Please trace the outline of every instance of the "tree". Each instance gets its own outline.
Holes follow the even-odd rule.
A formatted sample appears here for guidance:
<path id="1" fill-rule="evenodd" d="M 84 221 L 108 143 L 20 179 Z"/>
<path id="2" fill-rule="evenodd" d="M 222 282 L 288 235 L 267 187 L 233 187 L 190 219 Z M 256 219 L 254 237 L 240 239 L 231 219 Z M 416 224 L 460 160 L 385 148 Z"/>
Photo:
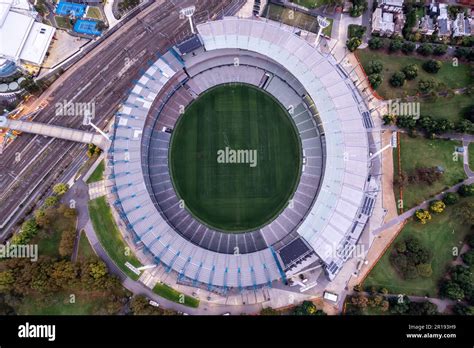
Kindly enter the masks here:
<path id="1" fill-rule="evenodd" d="M 73 229 L 69 229 L 67 230 L 66 230 L 62 233 L 61 238 L 59 245 L 59 253 L 62 257 L 71 256 L 73 252 L 75 241 L 76 235 L 76 231 Z"/>
<path id="2" fill-rule="evenodd" d="M 411 302 L 409 305 L 409 309 L 407 314 L 412 315 L 433 315 L 438 314 L 438 309 L 437 305 L 429 301 L 424 301 L 422 302 Z"/>
<path id="3" fill-rule="evenodd" d="M 350 12 L 350 15 L 353 17 L 357 17 L 361 16 L 363 12 L 367 9 L 368 5 L 368 4 L 367 0 L 352 0 L 352 8 Z"/>
<path id="4" fill-rule="evenodd" d="M 417 122 L 415 118 L 413 116 L 409 115 L 405 115 L 401 116 L 398 116 L 397 119 L 397 125 L 398 127 L 407 129 L 411 130 L 415 129 Z"/>
<path id="5" fill-rule="evenodd" d="M 367 69 L 367 74 L 371 75 L 372 74 L 380 74 L 383 70 L 383 62 L 379 60 L 373 60 L 369 61 Z"/>
<path id="6" fill-rule="evenodd" d="M 440 200 L 435 200 L 430 203 L 430 210 L 435 213 L 439 214 L 443 212 L 446 206 L 444 202 Z"/>
<path id="7" fill-rule="evenodd" d="M 428 72 L 431 73 L 435 74 L 436 73 L 441 69 L 442 65 L 441 61 L 430 59 L 423 64 L 423 69 Z"/>
<path id="8" fill-rule="evenodd" d="M 398 253 L 404 253 L 408 250 L 407 249 L 405 241 L 400 241 L 395 244 L 395 249 L 396 249 Z"/>
<path id="9" fill-rule="evenodd" d="M 455 128 L 457 132 L 462 133 L 474 133 L 474 123 L 470 121 L 465 119 L 458 122 L 456 124 Z"/>
<path id="10" fill-rule="evenodd" d="M 347 40 L 346 45 L 349 50 L 349 51 L 353 52 L 354 51 L 360 46 L 362 42 L 361 39 L 357 38 L 349 38 L 351 39 Z"/>
<path id="11" fill-rule="evenodd" d="M 45 199 L 43 207 L 44 206 L 45 208 L 56 207 L 59 203 L 59 197 L 57 196 L 50 196 Z"/>
<path id="12" fill-rule="evenodd" d="M 393 297 L 389 299 L 391 311 L 394 314 L 405 314 L 408 312 L 410 303 L 411 303 L 409 298 L 407 296 L 403 295 L 400 302 L 397 297 Z"/>
<path id="13" fill-rule="evenodd" d="M 96 280 L 101 278 L 105 276 L 107 273 L 107 268 L 104 262 L 100 261 L 95 261 L 97 262 L 91 262 L 89 265 L 89 274 L 92 278 Z"/>
<path id="14" fill-rule="evenodd" d="M 425 224 L 432 218 L 430 213 L 429 212 L 429 211 L 422 209 L 420 209 L 416 211 L 415 216 L 417 220 L 421 222 L 421 224 Z"/>
<path id="15" fill-rule="evenodd" d="M 325 315 L 325 314 L 322 310 L 318 310 L 314 303 L 310 301 L 303 301 L 300 305 L 296 306 L 293 312 L 293 315 Z"/>
<path id="16" fill-rule="evenodd" d="M 459 187 L 458 192 L 462 197 L 469 197 L 474 195 L 474 184 L 466 185 L 465 186 L 464 184 Z"/>
<path id="17" fill-rule="evenodd" d="M 473 201 L 468 203 L 463 203 L 455 212 L 455 216 L 461 221 L 468 225 L 474 225 L 474 205 Z"/>
<path id="18" fill-rule="evenodd" d="M 153 306 L 149 304 L 149 301 L 146 297 L 142 295 L 135 295 L 130 302 L 130 308 L 133 314 L 136 315 L 163 315 L 164 311 L 158 307 Z"/>
<path id="19" fill-rule="evenodd" d="M 452 280 L 461 286 L 461 288 L 465 289 L 469 288 L 472 284 L 472 277 L 473 275 L 470 269 L 461 265 L 456 265 L 451 268 L 449 273 L 450 275 Z"/>
<path id="20" fill-rule="evenodd" d="M 0 273 L 0 292 L 7 292 L 11 290 L 12 290 L 15 279 L 14 274 L 12 270 L 6 270 L 1 272 Z"/>
<path id="21" fill-rule="evenodd" d="M 88 157 L 98 156 L 100 154 L 102 150 L 100 148 L 93 144 L 89 144 L 87 153 Z"/>
<path id="22" fill-rule="evenodd" d="M 466 47 L 458 47 L 455 49 L 454 56 L 461 59 L 466 59 L 471 60 L 468 58 L 472 55 L 473 51 L 473 50 Z"/>
<path id="23" fill-rule="evenodd" d="M 381 74 L 372 74 L 368 76 L 368 80 L 373 89 L 375 90 L 382 84 L 383 80 L 383 78 Z"/>
<path id="24" fill-rule="evenodd" d="M 20 87 L 24 89 L 28 92 L 32 94 L 35 94 L 41 92 L 42 88 L 42 86 L 36 82 L 30 77 L 28 77 L 20 83 Z"/>
<path id="25" fill-rule="evenodd" d="M 462 300 L 465 296 L 464 292 L 460 286 L 456 283 L 450 280 L 446 280 L 442 285 L 440 290 L 442 290 L 440 292 L 443 297 L 448 298 L 454 300 Z"/>
<path id="26" fill-rule="evenodd" d="M 474 306 L 467 305 L 462 303 L 456 303 L 456 304 L 453 309 L 453 312 L 457 315 L 474 315 Z"/>
<path id="27" fill-rule="evenodd" d="M 407 80 L 412 80 L 416 78 L 418 74 L 418 66 L 415 64 L 412 64 L 405 66 L 402 70 L 405 75 Z"/>
<path id="28" fill-rule="evenodd" d="M 401 87 L 404 85 L 406 77 L 404 73 L 400 71 L 399 72 L 395 72 L 392 76 L 390 80 L 390 84 L 394 87 Z"/>
<path id="29" fill-rule="evenodd" d="M 362 310 L 366 308 L 367 308 L 369 300 L 367 297 L 362 294 L 357 294 L 359 295 L 353 296 L 351 298 L 351 304 L 358 308 Z"/>
<path id="30" fill-rule="evenodd" d="M 468 236 L 467 239 L 467 244 L 472 248 L 474 248 L 474 234 L 472 234 Z"/>
<path id="31" fill-rule="evenodd" d="M 469 266 L 473 266 L 474 264 L 474 249 L 472 249 L 461 255 L 461 257 L 464 263 Z"/>
<path id="32" fill-rule="evenodd" d="M 34 212 L 34 214 L 35 220 L 38 225 L 42 227 L 44 227 L 48 226 L 50 222 L 49 217 L 46 213 L 44 209 L 39 209 Z"/>
<path id="33" fill-rule="evenodd" d="M 396 52 L 400 50 L 403 46 L 403 40 L 400 38 L 398 37 L 392 40 L 391 41 L 389 47 L 389 51 L 392 52 Z"/>
<path id="34" fill-rule="evenodd" d="M 463 114 L 463 117 L 468 120 L 472 122 L 474 122 L 474 105 L 470 105 Z"/>
<path id="35" fill-rule="evenodd" d="M 447 50 L 447 45 L 441 44 L 437 45 L 435 45 L 433 50 L 433 54 L 438 56 L 442 56 L 442 55 L 446 54 Z"/>
<path id="36" fill-rule="evenodd" d="M 392 125 L 396 124 L 397 119 L 396 119 L 395 115 L 387 114 L 388 115 L 384 115 L 383 118 L 384 125 Z"/>
<path id="37" fill-rule="evenodd" d="M 368 44 L 369 48 L 373 50 L 377 50 L 384 47 L 384 42 L 381 38 L 377 37 L 372 37 L 368 42 Z"/>
<path id="38" fill-rule="evenodd" d="M 27 243 L 37 234 L 38 230 L 38 226 L 35 220 L 33 219 L 29 219 L 23 223 L 18 233 L 13 236 L 11 242 L 11 244 L 25 244 Z"/>
<path id="39" fill-rule="evenodd" d="M 361 39 L 365 33 L 367 28 L 364 26 L 353 24 L 349 24 L 348 29 L 348 36 L 349 38 L 353 38 L 355 37 Z"/>
<path id="40" fill-rule="evenodd" d="M 61 196 L 65 194 L 68 190 L 69 189 L 69 185 L 64 183 L 59 183 L 55 185 L 54 184 L 53 191 L 56 195 Z"/>
<path id="41" fill-rule="evenodd" d="M 459 200 L 459 196 L 457 193 L 453 192 L 447 192 L 443 198 L 443 202 L 447 205 L 452 205 L 456 204 Z"/>
<path id="42" fill-rule="evenodd" d="M 407 41 L 403 42 L 401 49 L 403 53 L 408 54 L 414 51 L 416 47 L 415 43 L 414 43 L 410 41 Z"/>
<path id="43" fill-rule="evenodd" d="M 418 88 L 420 92 L 424 93 L 428 93 L 435 89 L 437 85 L 435 80 L 431 79 L 420 79 L 418 84 Z"/>
<path id="44" fill-rule="evenodd" d="M 422 55 L 425 56 L 431 55 L 433 52 L 433 48 L 431 44 L 427 43 L 423 43 L 418 47 L 417 52 Z"/>
<path id="45" fill-rule="evenodd" d="M 430 263 L 421 263 L 416 266 L 417 268 L 418 273 L 421 277 L 428 278 L 432 276 L 433 271 Z"/>

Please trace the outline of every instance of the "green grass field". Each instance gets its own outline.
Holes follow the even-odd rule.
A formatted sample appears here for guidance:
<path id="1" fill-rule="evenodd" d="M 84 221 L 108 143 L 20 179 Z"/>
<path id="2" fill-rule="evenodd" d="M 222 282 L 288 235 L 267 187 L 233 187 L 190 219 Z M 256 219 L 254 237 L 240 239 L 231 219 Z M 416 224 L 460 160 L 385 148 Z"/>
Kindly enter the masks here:
<path id="1" fill-rule="evenodd" d="M 383 75 L 383 82 L 377 89 L 378 94 L 385 99 L 389 99 L 402 98 L 406 96 L 414 95 L 417 93 L 418 83 L 420 79 L 432 78 L 439 82 L 443 83 L 449 88 L 455 89 L 470 86 L 473 82 L 471 75 L 471 67 L 467 64 L 460 64 L 455 68 L 450 61 L 444 61 L 441 70 L 436 74 L 430 74 L 422 69 L 422 64 L 431 57 L 423 58 L 415 56 L 408 56 L 401 54 L 388 54 L 382 51 L 374 51 L 369 49 L 357 50 L 357 56 L 365 69 L 371 60 L 381 60 L 384 66 Z M 416 64 L 418 67 L 418 77 L 411 81 L 406 81 L 405 85 L 401 88 L 394 88 L 388 83 L 393 73 L 410 64 Z"/>
<path id="2" fill-rule="evenodd" d="M 423 296 L 427 294 L 430 296 L 437 296 L 437 282 L 443 277 L 453 258 L 452 251 L 452 247 L 460 247 L 465 237 L 470 232 L 470 226 L 462 223 L 459 219 L 455 217 L 454 212 L 460 204 L 449 206 L 441 215 L 433 215 L 433 219 L 425 225 L 413 220 L 406 225 L 365 280 L 363 285 L 366 287 L 374 286 L 378 288 L 386 287 L 391 294 L 402 294 Z M 400 277 L 390 263 L 389 256 L 395 244 L 399 241 L 413 236 L 417 237 L 423 245 L 431 250 L 434 254 L 431 264 L 432 265 L 433 273 L 431 277 L 425 278 L 420 277 L 412 280 L 406 280 Z M 474 201 L 472 196 L 465 201 Z"/>
<path id="3" fill-rule="evenodd" d="M 85 232 L 81 231 L 80 239 L 79 241 L 78 256 L 78 260 L 85 261 L 89 259 L 97 257 L 89 242 L 85 233 Z"/>
<path id="4" fill-rule="evenodd" d="M 99 8 L 97 7 L 95 7 L 89 6 L 87 11 L 86 16 L 89 18 L 97 19 L 101 20 L 102 18 L 102 16 Z"/>
<path id="5" fill-rule="evenodd" d="M 157 283 L 153 289 L 153 292 L 162 297 L 174 302 L 182 304 L 189 307 L 197 308 L 200 302 L 198 299 L 182 294 L 176 290 L 167 285 L 163 283 Z"/>
<path id="6" fill-rule="evenodd" d="M 402 170 L 409 174 L 419 167 L 426 167 L 441 166 L 444 170 L 444 174 L 440 180 L 432 185 L 422 184 L 408 184 L 404 189 L 404 209 L 408 209 L 418 204 L 436 194 L 466 178 L 463 168 L 463 164 L 462 157 L 458 157 L 458 161 L 453 161 L 453 154 L 456 146 L 460 146 L 461 142 L 456 141 L 438 140 L 440 139 L 433 140 L 420 137 L 412 138 L 405 134 L 401 134 L 401 158 Z M 398 173 L 397 151 L 394 151 L 394 173 Z M 395 192 L 397 199 L 399 198 L 399 193 L 396 187 Z"/>
<path id="7" fill-rule="evenodd" d="M 179 196 L 183 199 L 188 210 L 204 223 L 219 230 L 230 232 L 241 232 L 257 228 L 267 223 L 280 213 L 288 203 L 297 185 L 301 168 L 301 147 L 296 129 L 283 107 L 268 94 L 248 85 L 219 86 L 207 92 L 191 105 L 177 123 L 171 140 L 170 159 L 170 167 L 175 187 Z M 218 151 L 228 147 L 235 150 L 257 150 L 257 165 L 253 168 L 247 163 L 218 163 Z"/>
<path id="8" fill-rule="evenodd" d="M 420 107 L 420 115 L 428 115 L 436 119 L 440 119 L 443 118 L 448 119 L 454 122 L 462 121 L 464 119 L 463 114 L 465 109 L 473 104 L 472 97 L 468 95 L 462 94 L 453 96 L 452 98 L 438 98 L 435 102 L 422 101 Z"/>
<path id="9" fill-rule="evenodd" d="M 291 2 L 298 5 L 303 6 L 309 9 L 313 9 L 324 5 L 328 2 L 324 0 L 291 0 Z"/>
<path id="10" fill-rule="evenodd" d="M 264 17 L 290 25 L 305 30 L 315 33 L 317 33 L 319 28 L 318 22 L 316 17 L 297 11 L 292 10 L 272 3 L 272 4 L 267 5 L 267 7 L 263 14 Z M 313 3 L 318 7 L 324 5 L 325 0 L 303 0 L 299 1 L 301 6 L 312 5 Z M 327 18 L 330 24 L 330 25 L 323 30 L 323 35 L 331 36 L 331 34 L 333 23 L 333 18 Z M 304 1 L 305 4 L 301 3 Z"/>
<path id="11" fill-rule="evenodd" d="M 90 201 L 88 205 L 90 217 L 95 231 L 102 246 L 120 269 L 128 276 L 137 281 L 138 276 L 124 265 L 127 261 L 136 267 L 140 267 L 141 265 L 137 258 L 130 252 L 126 256 L 126 251 L 128 247 L 123 239 L 121 234 L 113 218 L 110 207 L 104 196 Z"/>
<path id="12" fill-rule="evenodd" d="M 103 175 L 105 168 L 105 164 L 103 159 L 88 179 L 86 183 L 89 184 L 91 183 L 100 181 L 104 179 L 104 175 Z"/>
<path id="13" fill-rule="evenodd" d="M 63 29 L 69 30 L 72 29 L 72 25 L 67 17 L 55 16 L 55 20 L 58 27 L 58 28 Z"/>

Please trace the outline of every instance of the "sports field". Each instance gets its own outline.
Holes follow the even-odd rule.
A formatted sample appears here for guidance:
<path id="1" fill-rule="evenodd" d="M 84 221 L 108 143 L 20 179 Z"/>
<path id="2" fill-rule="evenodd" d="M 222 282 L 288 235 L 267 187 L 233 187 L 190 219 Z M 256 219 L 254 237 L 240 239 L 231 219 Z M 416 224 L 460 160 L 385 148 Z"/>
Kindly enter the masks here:
<path id="1" fill-rule="evenodd" d="M 248 85 L 234 84 L 212 88 L 190 105 L 175 127 L 171 141 L 169 163 L 175 189 L 187 208 L 198 220 L 215 229 L 226 232 L 235 233 L 253 230 L 266 224 L 278 215 L 285 207 L 296 189 L 301 169 L 301 147 L 299 138 L 294 125 L 283 106 L 267 93 Z"/>

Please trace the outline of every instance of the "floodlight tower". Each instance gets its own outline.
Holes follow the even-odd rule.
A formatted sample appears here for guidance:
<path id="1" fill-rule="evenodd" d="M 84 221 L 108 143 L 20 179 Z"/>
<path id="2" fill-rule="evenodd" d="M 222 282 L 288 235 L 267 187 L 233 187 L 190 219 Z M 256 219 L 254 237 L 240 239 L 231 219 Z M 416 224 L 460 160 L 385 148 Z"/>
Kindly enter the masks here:
<path id="1" fill-rule="evenodd" d="M 193 26 L 192 17 L 195 11 L 195 6 L 192 6 L 184 8 L 179 12 L 184 16 L 186 16 L 189 20 L 190 25 L 192 34 L 195 34 L 195 31 Z"/>
<path id="2" fill-rule="evenodd" d="M 317 16 L 317 20 L 318 22 L 319 28 L 316 40 L 316 45 L 318 44 L 322 31 L 322 30 L 330 25 L 329 21 L 324 17 L 320 16 Z"/>

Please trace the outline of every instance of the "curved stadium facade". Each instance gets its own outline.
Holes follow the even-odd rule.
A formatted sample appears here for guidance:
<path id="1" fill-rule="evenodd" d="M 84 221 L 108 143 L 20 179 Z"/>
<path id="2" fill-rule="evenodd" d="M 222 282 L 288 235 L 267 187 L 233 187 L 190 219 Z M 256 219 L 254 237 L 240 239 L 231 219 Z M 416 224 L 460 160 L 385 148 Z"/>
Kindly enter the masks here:
<path id="1" fill-rule="evenodd" d="M 114 141 L 109 154 L 115 204 L 135 242 L 142 245 L 147 255 L 165 266 L 167 272 L 176 271 L 179 281 L 226 290 L 230 288 L 253 288 L 268 285 L 313 264 L 323 263 L 328 279 L 333 279 L 353 249 L 372 211 L 375 199 L 369 173 L 369 147 L 366 128 L 370 126 L 370 117 L 358 92 L 348 77 L 331 56 L 326 56 L 287 27 L 274 22 L 230 17 L 198 25 L 198 35 L 172 48 L 150 65 L 137 82 L 116 118 Z M 235 82 L 253 85 L 268 92 L 285 106 L 298 129 L 303 153 L 303 167 L 299 182 L 290 204 L 272 221 L 258 230 L 240 234 L 228 234 L 212 229 L 196 220 L 183 206 L 174 190 L 168 166 L 168 157 L 171 133 L 183 110 L 209 88 Z"/>

